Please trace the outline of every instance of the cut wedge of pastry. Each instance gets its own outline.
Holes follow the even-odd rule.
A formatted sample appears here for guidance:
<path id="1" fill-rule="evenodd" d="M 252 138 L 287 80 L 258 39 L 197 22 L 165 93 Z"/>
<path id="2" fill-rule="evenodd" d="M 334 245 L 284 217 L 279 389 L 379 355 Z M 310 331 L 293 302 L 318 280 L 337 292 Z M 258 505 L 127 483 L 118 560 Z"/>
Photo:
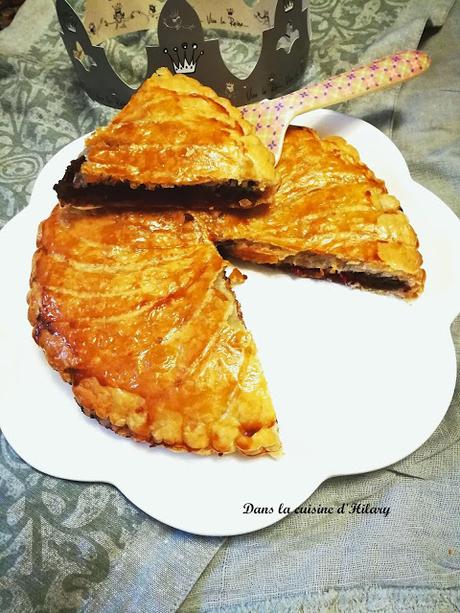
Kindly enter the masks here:
<path id="1" fill-rule="evenodd" d="M 416 235 L 396 198 L 388 194 L 386 187 L 360 159 L 357 151 L 341 137 L 320 138 L 316 132 L 308 128 L 290 127 L 287 132 L 281 158 L 278 167 L 281 178 L 281 184 L 273 206 L 260 208 L 253 212 L 200 212 L 197 216 L 204 224 L 210 237 L 224 253 L 252 262 L 277 266 L 301 276 L 327 279 L 379 292 L 389 293 L 405 298 L 415 298 L 423 291 L 425 277 Z"/>
<path id="2" fill-rule="evenodd" d="M 241 318 L 238 305 L 224 273 L 225 262 L 194 220 L 184 213 L 98 209 L 87 211 L 57 206 L 48 219 L 41 224 L 33 266 L 28 303 L 34 339 L 44 351 L 49 362 L 73 388 L 74 395 L 84 412 L 120 434 L 156 445 L 204 454 L 240 452 L 247 455 L 278 454 L 280 447 L 275 414 L 253 340 Z"/>
<path id="3" fill-rule="evenodd" d="M 200 206 L 207 208 L 214 206 L 224 208 L 228 206 L 247 208 L 272 201 L 278 182 L 273 156 L 257 137 L 254 128 L 228 100 L 217 96 L 213 90 L 184 75 L 173 75 L 165 68 L 161 68 L 145 82 L 127 104 L 106 127 L 98 128 L 86 141 L 85 155 L 70 165 L 64 178 L 55 187 L 61 202 L 92 206 L 99 203 L 130 199 L 134 196 L 141 203 L 171 205 L 173 199 L 186 208 L 192 202 L 200 201 Z M 175 187 L 179 194 L 164 193 L 165 189 Z"/>

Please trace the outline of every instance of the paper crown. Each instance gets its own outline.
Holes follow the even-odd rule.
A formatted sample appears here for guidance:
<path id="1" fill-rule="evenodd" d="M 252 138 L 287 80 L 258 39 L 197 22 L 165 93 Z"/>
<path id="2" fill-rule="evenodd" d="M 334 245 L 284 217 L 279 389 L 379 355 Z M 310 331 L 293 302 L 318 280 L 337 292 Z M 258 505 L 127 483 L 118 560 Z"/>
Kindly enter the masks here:
<path id="1" fill-rule="evenodd" d="M 104 48 L 99 44 L 105 39 L 128 32 L 157 28 L 158 45 L 147 45 L 145 49 L 147 60 L 146 79 L 160 67 L 168 67 L 173 73 L 191 75 L 202 83 L 211 87 L 219 94 L 228 98 L 236 105 L 244 105 L 266 98 L 273 98 L 292 90 L 305 70 L 309 50 L 308 11 L 305 0 L 233 0 L 220 7 L 210 0 L 127 0 L 92 3 L 88 0 L 84 20 L 87 27 L 66 0 L 57 0 L 56 9 L 62 30 L 61 36 L 82 86 L 91 98 L 108 106 L 122 108 L 135 91 L 117 73 L 108 60 Z M 252 34 L 261 34 L 261 52 L 256 65 L 247 78 L 237 78 L 227 66 L 222 56 L 218 38 L 206 39 L 202 23 L 212 28 L 234 33 L 231 37 Z"/>

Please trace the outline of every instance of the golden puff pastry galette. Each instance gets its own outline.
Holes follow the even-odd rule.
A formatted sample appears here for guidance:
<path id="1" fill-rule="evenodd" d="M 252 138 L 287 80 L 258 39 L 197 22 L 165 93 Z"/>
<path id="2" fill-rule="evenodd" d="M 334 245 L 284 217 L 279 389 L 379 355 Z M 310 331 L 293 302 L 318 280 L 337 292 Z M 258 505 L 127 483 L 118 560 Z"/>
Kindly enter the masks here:
<path id="1" fill-rule="evenodd" d="M 388 194 L 385 184 L 360 160 L 358 152 L 341 137 L 320 138 L 316 132 L 308 128 L 290 127 L 287 132 L 282 154 L 278 167 L 281 183 L 274 205 L 257 209 L 253 212 L 201 212 L 196 215 L 204 225 L 211 240 L 218 244 L 225 255 L 234 256 L 251 262 L 274 265 L 301 276 L 326 279 L 379 292 L 389 293 L 405 298 L 415 298 L 423 291 L 425 275 L 416 235 L 396 198 Z"/>
<path id="2" fill-rule="evenodd" d="M 135 198 L 144 203 L 190 206 L 197 201 L 203 208 L 228 206 L 247 208 L 272 201 L 278 182 L 273 156 L 257 137 L 254 128 L 228 100 L 220 97 L 211 89 L 184 75 L 172 75 L 167 68 L 161 68 L 144 83 L 127 104 L 107 126 L 97 129 L 86 141 L 85 155 L 73 162 L 56 188 L 60 201 L 72 204 L 92 205 L 103 202 Z M 172 195 L 170 188 L 174 187 L 179 193 Z"/>
<path id="3" fill-rule="evenodd" d="M 240 316 L 238 304 L 224 273 L 225 262 L 190 215 L 179 212 L 156 213 L 149 210 L 102 210 L 82 211 L 74 208 L 57 206 L 48 219 L 41 224 L 33 266 L 28 303 L 34 339 L 44 351 L 49 362 L 73 388 L 74 396 L 84 412 L 120 434 L 156 445 L 203 454 L 240 452 L 247 455 L 276 454 L 281 450 L 275 414 L 253 341 Z"/>

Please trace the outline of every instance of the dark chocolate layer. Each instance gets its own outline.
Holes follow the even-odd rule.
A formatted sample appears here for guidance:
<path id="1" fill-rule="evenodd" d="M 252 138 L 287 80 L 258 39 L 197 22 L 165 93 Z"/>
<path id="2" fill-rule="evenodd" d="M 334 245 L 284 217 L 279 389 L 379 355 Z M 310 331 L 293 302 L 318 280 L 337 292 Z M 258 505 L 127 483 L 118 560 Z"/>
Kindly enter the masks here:
<path id="1" fill-rule="evenodd" d="M 131 206 L 144 205 L 162 208 L 199 209 L 206 209 L 251 208 L 269 194 L 255 188 L 256 184 L 250 180 L 245 186 L 238 185 L 234 180 L 218 185 L 203 185 L 181 186 L 166 188 L 160 186 L 154 189 L 147 189 L 144 185 L 133 189 L 127 182 L 89 184 L 85 184 L 80 173 L 81 166 L 85 160 L 85 156 L 81 156 L 69 164 L 63 177 L 54 187 L 61 204 L 81 206 L 127 205 Z"/>
<path id="2" fill-rule="evenodd" d="M 326 270 L 306 268 L 290 265 L 280 265 L 279 267 L 295 275 L 310 278 L 316 278 L 327 279 L 339 283 L 347 285 L 358 285 L 363 288 L 379 291 L 398 292 L 403 293 L 410 290 L 410 286 L 405 280 L 392 276 L 380 275 L 377 273 L 348 271 L 338 272 L 334 272 Z"/>

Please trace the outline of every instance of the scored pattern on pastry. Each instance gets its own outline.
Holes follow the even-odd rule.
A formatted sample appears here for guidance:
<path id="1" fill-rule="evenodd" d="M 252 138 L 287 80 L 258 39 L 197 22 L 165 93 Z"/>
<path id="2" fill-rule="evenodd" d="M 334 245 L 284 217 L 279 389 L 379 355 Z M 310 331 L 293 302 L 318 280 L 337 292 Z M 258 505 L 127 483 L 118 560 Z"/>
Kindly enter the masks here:
<path id="1" fill-rule="evenodd" d="M 98 184 L 123 184 L 133 188 L 142 188 L 207 186 L 216 191 L 220 188 L 233 191 L 233 205 L 247 207 L 271 201 L 278 182 L 273 156 L 255 135 L 255 129 L 229 101 L 216 95 L 211 89 L 184 75 L 173 75 L 163 67 L 145 82 L 127 104 L 106 127 L 98 128 L 86 141 L 85 159 L 74 181 L 75 188 Z"/>
<path id="2" fill-rule="evenodd" d="M 238 305 L 224 274 L 225 262 L 191 217 L 178 212 L 114 211 L 85 211 L 57 206 L 40 228 L 37 251 L 34 257 L 29 296 L 29 316 L 35 340 L 44 350 L 49 362 L 73 388 L 74 395 L 83 410 L 117 432 L 155 445 L 161 444 L 176 450 L 188 450 L 200 453 L 228 453 L 236 451 L 249 455 L 280 452 L 275 414 L 251 335 L 245 327 L 239 314 Z"/>
<path id="3" fill-rule="evenodd" d="M 423 290 L 425 275 L 416 235 L 396 198 L 388 194 L 385 184 L 360 160 L 358 152 L 341 137 L 320 138 L 314 130 L 298 127 L 290 127 L 287 132 L 282 155 L 278 167 L 282 180 L 273 205 L 256 211 L 252 214 L 242 212 L 201 212 L 196 215 L 204 224 L 212 240 L 221 246 L 225 253 L 253 262 L 284 267 L 294 273 L 307 277 L 326 278 L 346 284 L 394 294 L 406 298 L 414 298 Z"/>

